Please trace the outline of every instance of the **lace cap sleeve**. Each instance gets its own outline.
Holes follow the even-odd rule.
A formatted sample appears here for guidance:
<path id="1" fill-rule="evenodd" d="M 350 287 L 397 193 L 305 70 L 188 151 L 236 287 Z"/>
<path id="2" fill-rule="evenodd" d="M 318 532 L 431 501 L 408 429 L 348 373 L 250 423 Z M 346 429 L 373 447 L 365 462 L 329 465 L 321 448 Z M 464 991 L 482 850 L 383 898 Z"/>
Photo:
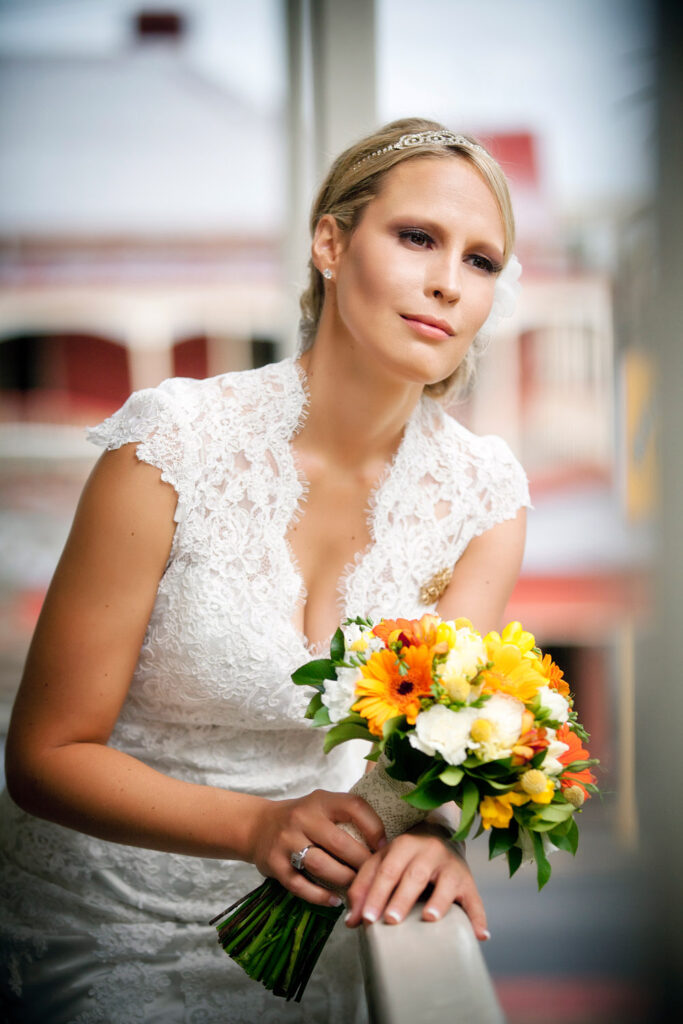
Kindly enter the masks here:
<path id="1" fill-rule="evenodd" d="M 149 388 L 133 393 L 118 411 L 98 425 L 87 429 L 86 436 L 89 441 L 106 450 L 115 450 L 128 443 L 137 443 L 136 454 L 138 459 L 159 469 L 162 480 L 171 484 L 179 496 L 174 515 L 175 523 L 181 523 L 187 508 L 188 494 L 186 465 L 187 425 L 177 388 L 178 381 L 166 381 L 157 388 Z"/>
<path id="2" fill-rule="evenodd" d="M 494 435 L 488 435 L 479 439 L 481 443 L 481 459 L 477 474 L 477 495 L 480 517 L 475 535 L 482 533 L 500 522 L 514 518 L 522 507 L 532 508 L 526 473 L 508 445 L 502 438 Z"/>

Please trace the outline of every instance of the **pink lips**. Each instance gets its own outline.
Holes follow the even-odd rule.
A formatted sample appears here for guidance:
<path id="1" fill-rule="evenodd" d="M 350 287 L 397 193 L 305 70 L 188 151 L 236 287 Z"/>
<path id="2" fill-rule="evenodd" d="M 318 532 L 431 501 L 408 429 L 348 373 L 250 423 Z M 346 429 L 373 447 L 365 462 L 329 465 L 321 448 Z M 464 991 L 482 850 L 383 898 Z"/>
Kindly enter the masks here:
<path id="1" fill-rule="evenodd" d="M 447 321 L 438 319 L 428 316 L 423 316 L 401 315 L 404 320 L 420 334 L 426 337 L 433 338 L 442 338 L 445 336 L 451 336 L 455 333 Z"/>

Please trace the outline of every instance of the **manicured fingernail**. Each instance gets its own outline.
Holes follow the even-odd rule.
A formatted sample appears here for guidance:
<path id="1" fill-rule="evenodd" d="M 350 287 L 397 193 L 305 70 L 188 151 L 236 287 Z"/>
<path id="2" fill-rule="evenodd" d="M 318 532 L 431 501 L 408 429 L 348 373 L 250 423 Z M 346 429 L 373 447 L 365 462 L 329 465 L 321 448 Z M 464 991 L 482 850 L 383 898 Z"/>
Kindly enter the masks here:
<path id="1" fill-rule="evenodd" d="M 341 906 L 342 902 L 341 898 L 337 896 L 331 896 L 328 901 L 329 906 L 333 907 L 337 907 Z"/>
<path id="2" fill-rule="evenodd" d="M 491 938 L 491 934 L 488 930 L 484 930 L 483 934 L 485 940 L 489 940 Z"/>
<path id="3" fill-rule="evenodd" d="M 379 840 L 379 841 L 377 845 L 377 849 L 381 849 L 387 846 L 388 841 L 385 836 Z"/>
<path id="4" fill-rule="evenodd" d="M 423 912 L 423 916 L 431 920 L 437 920 L 440 918 L 440 914 L 437 908 L 433 907 L 426 907 Z"/>
<path id="5" fill-rule="evenodd" d="M 392 909 L 385 913 L 385 919 L 394 923 L 399 923 L 401 920 L 401 914 L 396 910 Z"/>
<path id="6" fill-rule="evenodd" d="M 351 919 L 353 911 L 348 911 L 344 917 L 344 923 L 346 924 Z"/>
<path id="7" fill-rule="evenodd" d="M 377 920 L 378 914 L 376 910 L 372 908 L 366 908 L 363 912 L 363 919 L 369 923 L 373 923 Z"/>

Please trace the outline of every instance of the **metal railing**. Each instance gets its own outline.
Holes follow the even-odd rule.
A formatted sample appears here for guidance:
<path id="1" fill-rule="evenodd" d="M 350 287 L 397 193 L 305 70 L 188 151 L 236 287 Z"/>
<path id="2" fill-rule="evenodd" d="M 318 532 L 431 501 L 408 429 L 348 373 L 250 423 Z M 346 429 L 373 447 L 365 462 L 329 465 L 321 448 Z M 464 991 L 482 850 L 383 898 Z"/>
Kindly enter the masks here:
<path id="1" fill-rule="evenodd" d="M 358 929 L 360 952 L 371 1024 L 444 1024 L 504 1024 L 504 1017 L 479 945 L 465 912 L 456 904 L 438 923 L 421 921 L 422 906 L 418 904 L 400 925 L 375 924 Z"/>

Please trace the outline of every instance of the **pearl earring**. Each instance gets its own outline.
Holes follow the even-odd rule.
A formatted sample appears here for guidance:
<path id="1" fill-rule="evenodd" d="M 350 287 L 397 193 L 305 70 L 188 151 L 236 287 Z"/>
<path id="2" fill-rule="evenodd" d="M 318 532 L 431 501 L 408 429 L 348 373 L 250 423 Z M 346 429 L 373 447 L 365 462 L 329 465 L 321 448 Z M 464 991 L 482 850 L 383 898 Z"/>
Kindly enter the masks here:
<path id="1" fill-rule="evenodd" d="M 332 272 L 330 268 L 326 268 L 323 272 L 323 277 L 327 280 L 331 280 L 333 275 L 332 276 Z"/>

